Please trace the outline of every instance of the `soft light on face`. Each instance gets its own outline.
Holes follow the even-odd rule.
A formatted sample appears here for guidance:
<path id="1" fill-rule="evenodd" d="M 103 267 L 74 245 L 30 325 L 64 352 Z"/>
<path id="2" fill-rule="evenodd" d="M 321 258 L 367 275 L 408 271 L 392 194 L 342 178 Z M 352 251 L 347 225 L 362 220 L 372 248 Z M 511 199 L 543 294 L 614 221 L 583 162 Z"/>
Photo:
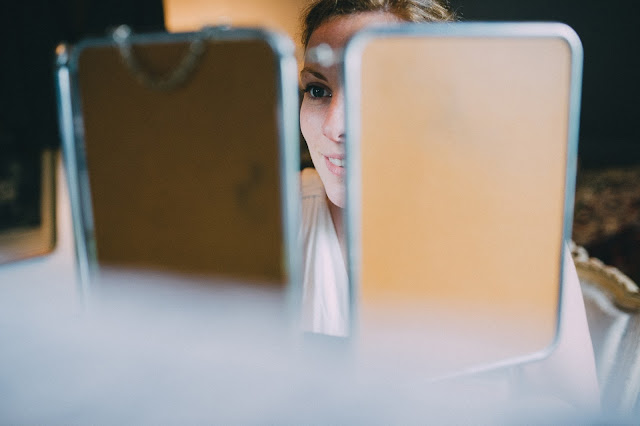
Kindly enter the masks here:
<path id="1" fill-rule="evenodd" d="M 314 165 L 320 176 L 330 201 L 338 207 L 345 208 L 345 149 L 344 145 L 345 139 L 344 104 L 342 85 L 337 65 L 326 67 L 306 61 L 300 75 L 301 83 L 304 94 L 300 114 L 300 122 L 302 133 L 307 143 Z M 397 17 L 389 12 L 365 12 L 332 18 L 318 27 L 312 34 L 307 48 L 312 48 L 325 43 L 334 49 L 342 49 L 353 34 L 366 26 L 394 23 L 402 21 Z"/>

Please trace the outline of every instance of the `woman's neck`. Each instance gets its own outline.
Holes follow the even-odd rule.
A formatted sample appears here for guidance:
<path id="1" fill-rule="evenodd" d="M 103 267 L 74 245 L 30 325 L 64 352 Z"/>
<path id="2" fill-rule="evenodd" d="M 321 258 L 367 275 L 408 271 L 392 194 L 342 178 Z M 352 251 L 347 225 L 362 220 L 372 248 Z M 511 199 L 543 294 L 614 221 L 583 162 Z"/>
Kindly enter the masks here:
<path id="1" fill-rule="evenodd" d="M 347 264 L 346 255 L 346 240 L 344 228 L 344 213 L 343 208 L 337 206 L 327 198 L 328 205 L 330 213 L 336 232 L 342 255 L 346 267 Z"/>

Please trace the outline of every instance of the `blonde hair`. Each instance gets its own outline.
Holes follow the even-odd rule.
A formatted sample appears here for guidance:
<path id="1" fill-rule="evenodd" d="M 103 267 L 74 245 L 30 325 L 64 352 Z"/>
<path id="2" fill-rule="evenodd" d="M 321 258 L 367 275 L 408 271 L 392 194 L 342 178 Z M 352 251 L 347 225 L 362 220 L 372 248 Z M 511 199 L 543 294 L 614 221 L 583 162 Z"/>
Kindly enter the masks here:
<path id="1" fill-rule="evenodd" d="M 333 17 L 365 12 L 388 12 L 392 13 L 401 19 L 408 22 L 440 22 L 453 21 L 456 17 L 445 5 L 438 0 L 316 0 L 306 7 L 302 15 L 302 42 L 305 49 L 313 32 L 321 25 Z"/>

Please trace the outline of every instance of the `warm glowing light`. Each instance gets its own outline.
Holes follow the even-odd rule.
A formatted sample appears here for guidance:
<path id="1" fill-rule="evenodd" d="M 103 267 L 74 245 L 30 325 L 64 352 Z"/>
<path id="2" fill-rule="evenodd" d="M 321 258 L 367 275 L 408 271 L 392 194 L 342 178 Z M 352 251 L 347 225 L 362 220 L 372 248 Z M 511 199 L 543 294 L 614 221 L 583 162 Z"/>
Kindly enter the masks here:
<path id="1" fill-rule="evenodd" d="M 308 0 L 272 0 L 268 1 L 260 0 L 164 0 L 165 21 L 167 29 L 172 32 L 191 31 L 197 30 L 206 25 L 217 25 L 230 23 L 235 26 L 259 26 L 286 32 L 294 40 L 298 40 L 298 22 L 300 11 Z"/>

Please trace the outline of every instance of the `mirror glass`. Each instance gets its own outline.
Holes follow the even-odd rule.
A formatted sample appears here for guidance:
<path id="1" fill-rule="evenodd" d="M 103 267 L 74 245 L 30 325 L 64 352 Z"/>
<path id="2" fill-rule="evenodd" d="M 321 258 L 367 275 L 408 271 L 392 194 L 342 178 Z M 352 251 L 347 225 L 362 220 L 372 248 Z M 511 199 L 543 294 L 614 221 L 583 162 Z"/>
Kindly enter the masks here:
<path id="1" fill-rule="evenodd" d="M 134 37 L 119 45 L 110 40 L 85 43 L 74 50 L 70 64 L 72 95 L 76 108 L 73 147 L 78 184 L 78 197 L 74 200 L 82 226 L 81 244 L 86 244 L 86 254 L 90 269 L 102 272 L 112 268 L 128 268 L 163 271 L 200 277 L 213 277 L 285 288 L 295 275 L 296 255 L 292 248 L 291 237 L 297 224 L 295 204 L 284 195 L 289 191 L 295 191 L 298 165 L 297 144 L 286 140 L 289 134 L 297 136 L 297 93 L 292 43 L 261 31 L 221 29 L 218 35 L 183 34 Z"/>
<path id="2" fill-rule="evenodd" d="M 533 34 L 525 26 L 516 31 L 502 27 L 448 24 L 422 27 L 407 26 L 391 30 L 372 30 L 358 35 L 347 48 L 346 61 L 349 197 L 347 219 L 350 226 L 351 279 L 359 347 L 367 353 L 392 353 L 396 359 L 419 362 L 423 373 L 439 375 L 543 354 L 554 342 L 558 319 L 563 235 L 567 235 L 566 213 L 569 208 L 573 176 L 568 171 L 576 153 L 570 155 L 569 130 L 576 118 L 570 110 L 573 56 L 572 44 L 555 27 Z"/>

